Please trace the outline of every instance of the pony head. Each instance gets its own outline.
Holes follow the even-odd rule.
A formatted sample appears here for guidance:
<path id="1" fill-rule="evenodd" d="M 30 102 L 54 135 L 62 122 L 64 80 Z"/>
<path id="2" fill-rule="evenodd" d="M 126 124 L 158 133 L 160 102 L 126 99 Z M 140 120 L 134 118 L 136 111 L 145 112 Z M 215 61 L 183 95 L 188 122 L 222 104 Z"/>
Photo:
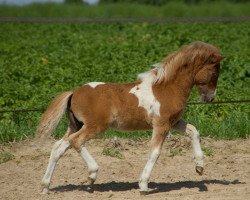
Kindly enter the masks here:
<path id="1" fill-rule="evenodd" d="M 191 82 L 192 86 L 196 85 L 202 101 L 207 102 L 212 102 L 216 94 L 216 88 L 220 70 L 220 62 L 223 58 L 220 53 L 218 48 L 210 44 L 198 41 L 184 46 L 177 51 L 169 55 L 160 63 L 152 65 L 153 69 L 152 68 L 151 72 L 155 77 L 153 83 L 157 84 L 170 82 L 170 81 L 175 79 L 177 75 L 181 76 L 186 76 L 190 77 Z M 182 72 L 182 74 L 179 73 Z"/>
<path id="2" fill-rule="evenodd" d="M 208 55 L 207 60 L 206 58 L 205 63 L 201 65 L 198 69 L 199 69 L 196 73 L 194 77 L 194 83 L 196 86 L 198 90 L 200 97 L 201 101 L 206 102 L 211 102 L 215 99 L 217 83 L 218 79 L 220 70 L 220 62 L 223 58 L 219 53 L 217 48 L 213 47 Z"/>

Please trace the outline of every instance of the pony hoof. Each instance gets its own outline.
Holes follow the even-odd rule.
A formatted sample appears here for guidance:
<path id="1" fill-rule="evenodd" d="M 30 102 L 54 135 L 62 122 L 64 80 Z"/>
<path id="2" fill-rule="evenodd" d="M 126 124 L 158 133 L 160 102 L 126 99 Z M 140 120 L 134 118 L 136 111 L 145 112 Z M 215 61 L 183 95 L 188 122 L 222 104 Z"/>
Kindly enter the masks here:
<path id="1" fill-rule="evenodd" d="M 48 188 L 44 188 L 41 193 L 43 195 L 48 194 L 49 193 L 49 189 Z"/>
<path id="2" fill-rule="evenodd" d="M 95 180 L 89 177 L 88 176 L 88 181 L 86 182 L 90 185 L 93 185 L 95 181 Z"/>
<path id="3" fill-rule="evenodd" d="M 146 196 L 148 193 L 148 191 L 140 191 L 140 195 L 142 196 Z"/>
<path id="4" fill-rule="evenodd" d="M 203 169 L 204 171 L 203 167 L 199 166 L 196 166 L 196 172 L 201 176 L 203 173 Z"/>
<path id="5" fill-rule="evenodd" d="M 93 185 L 95 181 L 95 180 L 89 177 L 87 179 L 81 182 L 82 184 Z"/>

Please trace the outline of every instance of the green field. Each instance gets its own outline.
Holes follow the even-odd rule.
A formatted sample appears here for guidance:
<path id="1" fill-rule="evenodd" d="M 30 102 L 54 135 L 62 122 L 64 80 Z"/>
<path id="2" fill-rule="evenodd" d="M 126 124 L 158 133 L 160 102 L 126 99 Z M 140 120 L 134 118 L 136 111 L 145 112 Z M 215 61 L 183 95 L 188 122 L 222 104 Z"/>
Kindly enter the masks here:
<path id="1" fill-rule="evenodd" d="M 167 54 L 177 49 L 181 46 L 197 40 L 211 43 L 219 46 L 225 58 L 222 63 L 221 75 L 219 79 L 216 101 L 250 99 L 249 79 L 250 69 L 250 44 L 249 40 L 250 30 L 249 22 L 243 23 L 119 23 L 104 24 L 100 23 L 78 24 L 48 23 L 0 23 L 0 106 L 1 110 L 25 108 L 45 108 L 55 95 L 63 91 L 74 88 L 91 81 L 118 82 L 129 82 L 135 80 L 138 73 L 148 70 L 151 64 L 161 61 Z M 249 109 L 249 103 L 243 104 L 203 105 L 189 105 L 186 109 L 184 118 L 198 128 L 203 136 L 231 139 L 238 138 L 246 138 L 250 136 Z M 38 120 L 41 116 L 41 112 L 32 112 L 30 113 L 0 113 L 0 142 L 5 142 L 17 140 L 34 135 Z M 11 7 L 6 8 L 0 7 L 1 16 L 35 16 L 32 12 L 37 5 L 29 7 L 24 7 L 18 11 Z M 114 136 L 135 138 L 149 136 L 151 132 L 140 132 L 120 133 L 110 130 L 104 136 Z M 66 128 L 65 118 L 54 135 L 59 136 L 63 134 Z M 197 93 L 194 89 L 189 101 L 194 102 L 198 101 Z M 30 12 L 23 12 L 29 8 Z M 63 16 L 68 16 L 66 11 Z M 46 16 L 53 16 L 47 13 Z M 52 5 L 56 7 L 61 5 Z"/>
<path id="2" fill-rule="evenodd" d="M 213 17 L 218 16 L 224 17 L 241 16 L 249 16 L 250 2 L 246 3 L 233 3 L 221 1 L 207 2 L 195 4 L 186 4 L 182 2 L 175 2 L 177 1 L 165 4 L 161 6 L 155 6 L 142 4 L 130 3 L 120 3 L 112 4 L 108 3 L 95 6 L 91 6 L 83 4 L 81 5 L 76 5 L 72 4 L 68 5 L 60 4 L 34 4 L 27 6 L 20 7 L 18 6 L 0 6 L 0 17 L 68 17 L 108 18 L 121 17 L 119 18 L 127 17 L 144 18 L 151 17 L 155 18 L 172 17 L 205 17 L 209 16 Z"/>

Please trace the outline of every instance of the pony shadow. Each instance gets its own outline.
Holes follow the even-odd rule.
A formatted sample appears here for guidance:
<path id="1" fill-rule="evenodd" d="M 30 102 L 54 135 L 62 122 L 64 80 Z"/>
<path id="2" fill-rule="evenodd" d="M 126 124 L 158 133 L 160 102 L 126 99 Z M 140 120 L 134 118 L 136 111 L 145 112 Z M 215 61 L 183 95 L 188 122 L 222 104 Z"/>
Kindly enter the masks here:
<path id="1" fill-rule="evenodd" d="M 183 188 L 187 188 L 190 189 L 194 188 L 198 188 L 200 192 L 203 192 L 208 191 L 207 184 L 229 185 L 232 184 L 245 184 L 245 182 L 241 182 L 238 180 L 231 181 L 223 180 L 218 180 L 213 180 L 191 181 L 183 181 L 171 183 L 160 183 L 150 182 L 149 184 L 149 188 L 154 188 L 148 193 L 151 194 L 156 193 L 167 192 L 175 190 L 179 190 Z M 91 192 L 91 193 L 95 191 L 104 192 L 112 191 L 115 192 L 128 191 L 134 189 L 139 189 L 138 184 L 138 182 L 117 182 L 113 181 L 111 182 L 98 184 L 94 184 L 90 189 L 88 185 L 84 185 L 80 184 L 79 185 L 71 184 L 60 186 L 55 187 L 51 189 L 51 191 L 58 192 L 77 191 L 75 190 L 82 191 Z"/>

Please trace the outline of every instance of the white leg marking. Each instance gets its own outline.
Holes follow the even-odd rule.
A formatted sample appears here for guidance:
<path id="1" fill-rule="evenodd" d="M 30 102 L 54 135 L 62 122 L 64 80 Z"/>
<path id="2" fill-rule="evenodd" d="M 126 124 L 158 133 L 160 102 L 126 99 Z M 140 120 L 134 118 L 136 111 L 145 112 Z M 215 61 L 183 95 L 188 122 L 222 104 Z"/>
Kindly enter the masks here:
<path id="1" fill-rule="evenodd" d="M 203 160 L 204 158 L 203 153 L 201 149 L 199 133 L 196 128 L 192 125 L 191 124 L 187 124 L 185 132 L 186 132 L 191 139 L 192 143 L 192 144 L 194 155 L 195 162 L 196 166 L 198 166 L 203 167 L 204 163 L 203 165 Z"/>
<path id="2" fill-rule="evenodd" d="M 87 147 L 82 146 L 80 154 L 87 164 L 88 167 L 89 177 L 90 178 L 94 181 L 96 180 L 97 174 L 99 168 L 98 165 L 94 159 L 90 154 L 86 148 Z"/>
<path id="3" fill-rule="evenodd" d="M 140 186 L 140 191 L 144 191 L 147 192 L 148 190 L 148 183 L 150 175 L 157 160 L 160 154 L 160 150 L 161 149 L 157 148 L 153 150 L 152 150 L 150 154 L 146 165 L 140 177 L 139 188 Z"/>
<path id="4" fill-rule="evenodd" d="M 62 139 L 58 141 L 54 144 L 54 145 L 52 149 L 50 157 L 48 166 L 44 176 L 42 180 L 42 183 L 43 189 L 42 193 L 48 193 L 48 190 L 53 173 L 57 162 L 59 159 L 65 152 L 70 146 L 70 145 L 69 141 L 66 141 Z"/>
<path id="5" fill-rule="evenodd" d="M 106 84 L 103 82 L 91 82 L 84 85 L 89 85 L 90 87 L 95 88 L 96 86 Z"/>

